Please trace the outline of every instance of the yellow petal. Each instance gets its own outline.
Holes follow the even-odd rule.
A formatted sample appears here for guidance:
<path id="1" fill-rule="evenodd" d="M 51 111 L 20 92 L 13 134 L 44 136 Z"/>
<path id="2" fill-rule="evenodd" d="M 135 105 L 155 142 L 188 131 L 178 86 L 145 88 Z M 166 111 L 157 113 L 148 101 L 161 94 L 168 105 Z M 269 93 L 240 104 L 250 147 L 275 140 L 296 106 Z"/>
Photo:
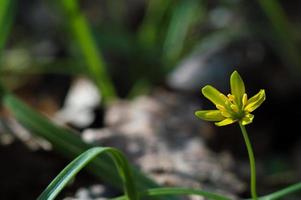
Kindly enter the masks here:
<path id="1" fill-rule="evenodd" d="M 252 123 L 253 119 L 254 119 L 254 115 L 250 114 L 248 114 L 242 119 L 241 123 L 242 121 L 242 125 L 246 125 Z"/>
<path id="2" fill-rule="evenodd" d="M 225 105 L 225 102 L 228 101 L 227 97 L 223 94 L 213 87 L 209 85 L 208 85 L 204 87 L 203 86 L 202 91 L 203 95 L 212 102 L 216 105 L 218 104 L 221 105 Z"/>
<path id="3" fill-rule="evenodd" d="M 231 124 L 237 121 L 238 120 L 234 120 L 230 118 L 227 118 L 219 122 L 216 122 L 215 125 L 219 126 L 223 126 Z"/>
<path id="4" fill-rule="evenodd" d="M 218 110 L 203 110 L 199 111 L 196 111 L 195 114 L 198 118 L 209 121 L 220 121 L 225 119 L 222 115 L 220 111 Z"/>
<path id="5" fill-rule="evenodd" d="M 243 81 L 241 77 L 237 71 L 234 71 L 231 75 L 230 80 L 231 92 L 233 96 L 234 94 L 238 106 L 241 106 L 242 104 L 243 94 L 244 96 L 245 90 L 245 86 Z"/>
<path id="6" fill-rule="evenodd" d="M 245 108 L 246 111 L 251 112 L 258 108 L 264 101 L 266 97 L 265 94 L 265 90 L 263 89 L 261 89 L 258 93 L 248 100 L 247 104 Z"/>

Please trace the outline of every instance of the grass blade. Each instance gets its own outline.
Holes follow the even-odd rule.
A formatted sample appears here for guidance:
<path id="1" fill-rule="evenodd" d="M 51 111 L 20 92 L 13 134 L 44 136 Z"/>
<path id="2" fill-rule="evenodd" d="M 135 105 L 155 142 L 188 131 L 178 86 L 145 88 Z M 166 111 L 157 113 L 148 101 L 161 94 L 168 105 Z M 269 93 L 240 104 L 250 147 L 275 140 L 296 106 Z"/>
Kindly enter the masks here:
<path id="1" fill-rule="evenodd" d="M 289 186 L 285 188 L 270 194 L 260 198 L 260 199 L 265 200 L 276 200 L 293 193 L 299 192 L 300 194 L 301 190 L 301 182 L 294 184 Z"/>
<path id="2" fill-rule="evenodd" d="M 171 0 L 163 0 L 165 1 L 159 0 L 148 0 L 147 2 L 147 6 L 146 13 L 141 26 L 140 27 L 138 33 L 138 37 L 141 43 L 145 46 L 149 48 L 153 48 L 158 42 L 160 27 L 168 9 L 172 2 Z"/>
<path id="3" fill-rule="evenodd" d="M 38 200 L 51 200 L 55 198 L 71 180 L 75 177 L 77 173 L 87 165 L 97 156 L 104 153 L 109 154 L 114 162 L 118 170 L 120 177 L 122 177 L 122 181 L 124 185 L 125 194 L 127 199 L 134 200 L 138 200 L 137 194 L 132 175 L 127 161 L 122 153 L 116 149 L 107 147 L 95 147 L 90 149 L 83 153 L 75 159 L 62 170 L 59 174 L 48 186 L 38 198 Z"/>
<path id="4" fill-rule="evenodd" d="M 16 4 L 15 0 L 0 0 L 0 50 L 2 50 L 3 49 L 7 39 L 8 34 L 12 24 L 15 14 L 15 4 Z"/>
<path id="5" fill-rule="evenodd" d="M 94 80 L 104 100 L 108 101 L 116 97 L 115 89 L 108 73 L 106 69 L 105 63 L 93 37 L 87 21 L 85 17 L 81 14 L 77 0 L 62 0 L 59 4 L 61 5 L 67 17 L 67 21 L 74 38 L 78 45 L 83 55 L 87 65 L 89 73 Z"/>
<path id="6" fill-rule="evenodd" d="M 299 53 L 298 54 L 299 50 L 296 45 L 296 39 L 295 35 L 296 31 L 294 30 L 281 6 L 277 0 L 258 0 L 258 4 L 259 4 L 270 21 L 274 32 L 278 40 L 279 44 L 278 49 L 280 57 L 282 57 L 283 58 L 285 62 L 289 63 L 292 67 L 292 69 L 293 69 L 297 68 L 299 72 L 301 68 L 301 61 Z"/>
<path id="7" fill-rule="evenodd" d="M 143 197 L 166 196 L 164 195 L 196 195 L 208 198 L 214 200 L 230 200 L 232 199 L 221 195 L 219 195 L 214 193 L 201 190 L 185 188 L 180 188 L 174 187 L 176 188 L 162 188 L 150 189 L 144 192 L 140 193 L 140 196 Z M 126 200 L 126 196 L 121 196 L 123 197 L 118 197 L 111 200 Z"/>
<path id="8" fill-rule="evenodd" d="M 164 58 L 167 62 L 174 61 L 179 57 L 183 50 L 186 37 L 187 36 L 191 26 L 198 20 L 201 10 L 201 0 L 181 0 L 176 6 L 173 13 L 166 35 L 165 41 L 163 45 Z"/>
<path id="9" fill-rule="evenodd" d="M 33 133 L 37 136 L 41 137 L 49 141 L 53 145 L 54 149 L 59 152 L 63 155 L 67 157 L 72 159 L 93 146 L 86 143 L 82 141 L 80 137 L 70 130 L 59 127 L 50 122 L 47 118 L 38 113 L 26 105 L 21 101 L 13 95 L 8 93 L 0 86 L 0 92 L 4 106 L 14 115 L 19 122 L 29 129 Z M 99 177 L 104 181 L 117 188 L 121 189 L 122 187 L 121 180 L 117 172 L 114 168 L 114 164 L 112 160 L 106 154 L 101 157 L 96 157 L 87 168 L 95 175 Z M 136 185 L 139 190 L 150 188 L 159 187 L 159 186 L 143 174 L 137 170 L 132 167 Z M 166 198 L 169 199 L 175 199 L 173 198 Z"/>

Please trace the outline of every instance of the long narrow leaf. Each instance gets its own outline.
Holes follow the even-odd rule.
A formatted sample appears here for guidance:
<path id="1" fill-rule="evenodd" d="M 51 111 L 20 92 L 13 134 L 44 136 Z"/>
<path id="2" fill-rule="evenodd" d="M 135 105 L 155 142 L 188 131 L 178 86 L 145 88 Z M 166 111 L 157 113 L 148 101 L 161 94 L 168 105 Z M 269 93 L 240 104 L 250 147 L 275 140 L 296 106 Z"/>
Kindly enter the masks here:
<path id="1" fill-rule="evenodd" d="M 2 50 L 4 46 L 10 29 L 14 18 L 15 12 L 15 0 L 0 0 L 0 50 Z"/>
<path id="2" fill-rule="evenodd" d="M 285 13 L 278 0 L 258 0 L 258 3 L 268 18 L 271 24 L 272 30 L 276 38 L 272 38 L 277 40 L 276 44 L 278 44 L 278 50 L 279 56 L 283 58 L 284 61 L 292 66 L 292 70 L 297 69 L 299 72 L 301 68 L 301 62 L 299 50 L 296 45 L 296 38 L 295 36 L 296 32 L 293 27 L 290 23 Z"/>
<path id="3" fill-rule="evenodd" d="M 142 23 L 139 29 L 138 34 L 139 39 L 142 44 L 148 47 L 153 47 L 157 45 L 159 34 L 160 29 L 160 25 L 161 25 L 168 8 L 172 2 L 172 0 L 163 0 L 165 1 L 159 0 L 148 0 L 147 5 L 146 13 Z"/>
<path id="4" fill-rule="evenodd" d="M 265 196 L 259 199 L 264 200 L 275 200 L 280 199 L 293 193 L 301 193 L 301 182 L 294 184 L 280 190 Z"/>
<path id="5" fill-rule="evenodd" d="M 78 0 L 62 0 L 60 3 L 67 17 L 68 22 L 70 29 L 73 34 L 74 38 L 78 45 L 83 55 L 87 65 L 88 70 L 91 76 L 94 80 L 100 91 L 104 100 L 109 100 L 116 96 L 115 89 L 106 68 L 105 63 L 93 37 L 87 21 L 85 17 L 81 13 L 78 4 Z"/>
<path id="6" fill-rule="evenodd" d="M 231 198 L 225 197 L 225 196 L 202 190 L 186 188 L 180 188 L 174 187 L 176 188 L 162 188 L 150 189 L 144 192 L 140 193 L 140 196 L 143 197 L 165 196 L 168 195 L 195 195 L 205 197 L 214 200 L 231 200 Z M 126 196 L 121 196 L 123 197 L 118 197 L 111 200 L 126 200 Z"/>
<path id="7" fill-rule="evenodd" d="M 183 49 L 185 40 L 191 26 L 195 22 L 196 22 L 199 16 L 202 12 L 201 5 L 201 0 L 183 0 L 179 2 L 174 10 L 169 26 L 167 32 L 165 41 L 163 47 L 164 59 L 167 61 L 173 61 L 178 58 L 181 53 Z"/>
<path id="8" fill-rule="evenodd" d="M 12 94 L 6 93 L 4 88 L 0 87 L 1 88 L 0 93 L 4 105 L 16 118 L 19 122 L 29 129 L 32 133 L 49 141 L 53 145 L 54 149 L 67 157 L 72 159 L 83 152 L 92 147 L 92 145 L 87 144 L 82 141 L 80 137 L 70 130 L 59 127 L 50 122 L 47 118 L 38 113 L 26 105 Z M 104 181 L 108 183 L 117 188 L 121 189 L 122 187 L 121 180 L 117 172 L 114 168 L 114 163 L 106 154 L 101 157 L 96 157 L 87 168 L 94 174 L 99 177 Z M 144 189 L 158 187 L 158 185 L 137 170 L 133 170 L 136 185 L 139 190 Z M 169 199 L 175 199 L 173 198 L 166 198 Z"/>
<path id="9" fill-rule="evenodd" d="M 38 200 L 51 200 L 55 198 L 63 189 L 77 174 L 82 169 L 87 165 L 97 156 L 101 154 L 106 153 L 110 155 L 116 166 L 118 170 L 119 174 L 122 179 L 124 186 L 124 188 L 127 199 L 134 200 L 138 200 L 138 198 L 132 175 L 127 161 L 121 152 L 116 149 L 107 147 L 95 147 L 90 149 L 83 153 L 75 159 L 60 172 L 59 174 L 48 186 L 38 198 Z"/>

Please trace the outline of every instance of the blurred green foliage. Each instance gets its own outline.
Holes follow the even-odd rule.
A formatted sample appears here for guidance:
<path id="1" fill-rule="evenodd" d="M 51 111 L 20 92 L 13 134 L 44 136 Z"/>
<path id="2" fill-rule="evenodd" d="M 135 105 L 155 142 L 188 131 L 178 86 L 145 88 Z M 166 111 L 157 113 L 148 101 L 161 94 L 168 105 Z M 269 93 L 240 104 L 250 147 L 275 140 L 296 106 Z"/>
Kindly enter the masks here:
<path id="1" fill-rule="evenodd" d="M 90 28 L 86 19 L 81 13 L 77 1 L 71 0 L 64 0 L 60 2 L 64 12 L 67 17 L 67 21 L 71 31 L 78 46 L 85 60 L 86 65 L 88 69 L 88 71 L 98 87 L 100 92 L 105 100 L 112 98 L 116 96 L 114 87 L 109 74 L 107 72 L 106 67 L 101 54 L 99 51 L 91 32 Z"/>
<path id="2" fill-rule="evenodd" d="M 251 2 L 223 0 L 219 1 L 193 0 L 148 0 L 130 3 L 126 0 L 86 1 L 75 1 L 71 0 L 38 2 L 47 8 L 53 22 L 44 21 L 46 25 L 51 23 L 55 25 L 49 27 L 49 33 L 45 34 L 45 40 L 59 40 L 63 46 L 58 47 L 72 56 L 56 56 L 46 61 L 41 62 L 39 58 L 31 53 L 31 48 L 27 49 L 29 42 L 35 39 L 35 33 L 26 37 L 14 38 L 20 30 L 20 19 L 17 24 L 13 23 L 15 13 L 19 13 L 24 5 L 17 1 L 0 0 L 0 23 L 1 27 L 0 42 L 0 48 L 4 43 L 10 26 L 13 25 L 13 31 L 8 38 L 11 42 L 6 51 L 10 51 L 19 48 L 28 50 L 29 61 L 25 70 L 19 70 L 2 61 L 2 74 L 15 74 L 19 77 L 21 72 L 25 74 L 50 73 L 64 73 L 89 75 L 95 82 L 104 98 L 109 100 L 118 96 L 134 96 L 142 92 L 146 92 L 155 85 L 164 82 L 166 76 L 181 60 L 195 51 L 200 44 L 217 35 L 224 37 L 231 35 L 230 40 L 240 37 L 250 37 L 267 41 L 283 61 L 293 70 L 301 69 L 300 52 L 298 45 L 298 31 L 285 11 L 277 0 Z M 251 18 L 257 15 L 270 26 L 262 27 L 266 31 L 262 32 L 257 29 L 264 25 L 259 21 L 254 23 Z M 36 20 L 30 14 L 27 20 Z M 207 51 L 215 44 L 208 44 Z M 30 2 L 28 7 L 33 6 L 35 2 Z M 15 6 L 16 2 L 20 6 Z M 1 56 L 9 55 L 6 53 Z"/>
<path id="3" fill-rule="evenodd" d="M 15 3 L 17 2 L 14 0 L 0 0 L 0 48 L 1 52 L 4 46 L 8 35 L 13 21 L 16 10 Z"/>

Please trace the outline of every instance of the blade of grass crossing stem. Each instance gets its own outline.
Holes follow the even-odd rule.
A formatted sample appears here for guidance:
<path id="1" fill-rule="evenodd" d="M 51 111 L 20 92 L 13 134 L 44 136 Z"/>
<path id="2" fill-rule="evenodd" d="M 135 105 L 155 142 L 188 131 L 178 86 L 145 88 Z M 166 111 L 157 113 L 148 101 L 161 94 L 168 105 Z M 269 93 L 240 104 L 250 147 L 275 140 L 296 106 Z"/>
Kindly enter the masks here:
<path id="1" fill-rule="evenodd" d="M 12 94 L 6 93 L 4 89 L 1 89 L 1 94 L 3 103 L 6 108 L 15 116 L 17 120 L 37 136 L 41 137 L 49 141 L 53 145 L 54 149 L 67 157 L 72 159 L 93 146 L 86 143 L 82 141 L 80 137 L 68 129 L 64 129 L 53 124 L 45 117 L 35 111 L 26 105 Z M 121 189 L 122 187 L 120 178 L 117 172 L 114 168 L 114 164 L 110 158 L 106 154 L 101 157 L 96 157 L 87 168 L 95 175 L 99 177 L 104 181 L 117 188 Z M 139 190 L 156 187 L 160 187 L 159 186 L 139 171 L 134 168 L 133 173 L 135 178 L 135 182 Z M 166 198 L 170 200 L 174 200 L 176 198 Z"/>
<path id="2" fill-rule="evenodd" d="M 115 89 L 108 73 L 103 59 L 94 39 L 86 18 L 81 14 L 77 0 L 62 0 L 60 3 L 67 17 L 68 22 L 72 33 L 85 59 L 86 65 L 87 63 L 88 70 L 91 76 L 94 80 L 104 100 L 108 101 L 116 97 Z"/>
<path id="3" fill-rule="evenodd" d="M 97 156 L 105 153 L 109 155 L 114 162 L 119 174 L 122 179 L 125 195 L 127 199 L 132 200 L 138 200 L 138 196 L 131 172 L 127 161 L 122 153 L 116 149 L 107 147 L 106 148 L 100 147 L 95 147 L 90 149 L 83 153 L 75 159 L 62 170 L 59 174 L 48 186 L 38 198 L 38 200 L 51 200 L 55 198 L 63 189 L 77 174 L 82 169 L 87 165 Z"/>
<path id="4" fill-rule="evenodd" d="M 295 38 L 296 31 L 295 31 L 287 18 L 286 14 L 277 0 L 258 0 L 259 5 L 260 5 L 264 12 L 266 14 L 270 21 L 276 36 L 278 39 L 279 43 L 278 50 L 282 58 L 293 67 L 297 68 L 299 72 L 301 69 L 301 61 L 299 51 L 296 45 L 296 36 Z"/>
<path id="5" fill-rule="evenodd" d="M 201 4 L 201 0 L 181 0 L 176 6 L 173 12 L 172 16 L 166 35 L 165 41 L 163 45 L 164 59 L 167 63 L 175 61 L 180 55 L 183 49 L 185 40 L 188 33 L 192 25 L 198 20 L 200 13 Z"/>
<path id="6" fill-rule="evenodd" d="M 16 1 L 14 0 L 0 0 L 0 52 L 4 47 L 5 43 L 14 18 L 15 12 L 15 7 Z"/>
<path id="7" fill-rule="evenodd" d="M 154 189 L 150 189 L 146 191 L 139 193 L 140 197 L 152 197 L 157 196 L 176 195 L 195 195 L 205 197 L 212 200 L 231 200 L 231 198 L 221 195 L 210 192 L 205 191 L 201 190 L 185 188 L 158 188 Z M 111 199 L 112 200 L 127 200 L 127 197 L 125 196 L 121 196 L 123 197 L 119 197 Z"/>

